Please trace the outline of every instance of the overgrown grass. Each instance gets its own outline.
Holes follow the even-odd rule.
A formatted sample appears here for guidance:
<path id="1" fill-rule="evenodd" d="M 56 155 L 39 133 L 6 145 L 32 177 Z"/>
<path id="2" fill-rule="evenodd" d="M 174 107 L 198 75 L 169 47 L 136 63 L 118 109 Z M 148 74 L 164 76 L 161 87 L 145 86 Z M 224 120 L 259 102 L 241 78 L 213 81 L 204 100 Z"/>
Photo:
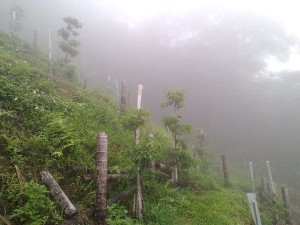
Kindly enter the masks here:
<path id="1" fill-rule="evenodd" d="M 218 182 L 214 174 L 208 169 L 210 165 L 208 160 L 195 160 L 190 151 L 180 152 L 179 172 L 180 186 L 175 188 L 171 186 L 170 174 L 157 171 L 153 173 L 147 169 L 150 159 L 154 159 L 168 166 L 172 164 L 171 138 L 164 130 L 143 120 L 136 120 L 137 116 L 136 111 L 127 110 L 125 116 L 120 116 L 116 102 L 106 93 L 99 91 L 84 90 L 80 85 L 66 81 L 57 73 L 52 76 L 48 74 L 48 62 L 44 54 L 17 39 L 10 38 L 7 34 L 0 33 L 0 167 L 0 215 L 15 224 L 55 224 L 62 220 L 61 210 L 53 201 L 49 193 L 42 185 L 39 178 L 39 173 L 43 170 L 49 170 L 72 201 L 83 210 L 80 214 L 83 218 L 87 217 L 87 211 L 94 209 L 95 187 L 95 181 L 86 181 L 82 178 L 84 173 L 93 173 L 95 169 L 94 153 L 96 145 L 96 133 L 103 130 L 108 134 L 109 142 L 109 163 L 108 167 L 111 173 L 135 175 L 137 168 L 136 163 L 138 159 L 142 164 L 142 180 L 144 204 L 143 212 L 144 218 L 141 222 L 133 219 L 132 204 L 132 195 L 128 200 L 109 206 L 108 224 L 158 224 L 175 225 L 187 224 L 216 225 L 251 224 L 251 218 L 247 203 L 245 194 L 238 189 L 224 189 Z M 131 189 L 135 187 L 135 180 L 121 179 L 109 185 L 109 197 L 125 189 Z M 141 143 L 139 147 L 135 146 L 134 128 L 137 124 L 141 125 Z M 150 131 L 155 135 L 151 143 L 153 151 L 149 152 L 149 141 L 146 136 Z M 16 175 L 15 166 L 19 168 L 18 174 L 25 178 L 25 182 Z M 139 118 L 146 116 L 148 112 L 144 112 Z"/>

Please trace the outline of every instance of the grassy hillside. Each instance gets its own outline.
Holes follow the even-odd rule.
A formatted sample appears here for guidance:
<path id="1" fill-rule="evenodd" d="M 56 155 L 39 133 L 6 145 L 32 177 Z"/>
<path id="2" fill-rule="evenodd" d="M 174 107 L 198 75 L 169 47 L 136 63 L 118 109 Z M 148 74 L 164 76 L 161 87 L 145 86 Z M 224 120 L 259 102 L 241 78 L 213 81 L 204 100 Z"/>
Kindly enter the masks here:
<path id="1" fill-rule="evenodd" d="M 50 171 L 67 195 L 76 206 L 79 212 L 77 218 L 84 224 L 93 224 L 91 213 L 94 208 L 95 192 L 95 180 L 84 180 L 84 174 L 93 174 L 95 167 L 94 153 L 96 146 L 96 133 L 104 130 L 108 135 L 109 144 L 108 149 L 109 159 L 108 168 L 111 174 L 136 174 L 136 163 L 139 159 L 142 163 L 143 221 L 135 220 L 132 211 L 133 195 L 123 201 L 109 205 L 108 224 L 172 224 L 233 225 L 253 224 L 244 193 L 240 190 L 231 188 L 223 188 L 209 168 L 200 166 L 206 161 L 194 159 L 190 151 L 180 152 L 179 174 L 180 184 L 177 188 L 172 187 L 169 172 L 151 172 L 147 166 L 151 158 L 168 166 L 171 165 L 171 137 L 164 130 L 145 120 L 136 120 L 136 111 L 128 109 L 126 115 L 120 116 L 117 103 L 110 95 L 99 90 L 86 90 L 76 83 L 66 81 L 59 73 L 59 67 L 54 67 L 54 77 L 49 75 L 47 58 L 43 53 L 25 43 L 1 33 L 0 38 L 0 213 L 0 224 L 58 224 L 65 220 L 60 209 L 40 180 L 39 173 L 44 170 Z M 109 198 L 124 190 L 135 189 L 135 179 L 121 178 L 108 184 Z M 141 142 L 139 147 L 135 146 L 134 128 L 137 124 L 141 125 Z M 150 131 L 154 134 L 153 145 L 154 152 L 149 153 L 147 135 Z"/>

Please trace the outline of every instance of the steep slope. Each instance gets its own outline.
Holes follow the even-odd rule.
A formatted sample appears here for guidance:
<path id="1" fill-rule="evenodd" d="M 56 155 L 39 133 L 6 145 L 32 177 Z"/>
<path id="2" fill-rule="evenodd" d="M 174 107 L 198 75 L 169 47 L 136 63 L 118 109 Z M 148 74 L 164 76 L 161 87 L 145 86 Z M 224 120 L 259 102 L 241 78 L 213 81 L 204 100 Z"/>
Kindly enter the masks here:
<path id="1" fill-rule="evenodd" d="M 97 132 L 104 131 L 108 134 L 109 163 L 108 168 L 111 173 L 129 175 L 109 183 L 108 188 L 110 197 L 124 190 L 134 190 L 136 181 L 132 177 L 137 172 L 136 162 L 140 161 L 142 165 L 141 171 L 143 195 L 143 221 L 133 219 L 133 192 L 126 198 L 109 206 L 108 224 L 199 224 L 207 225 L 252 224 L 245 196 L 241 191 L 223 187 L 217 183 L 210 170 L 205 168 L 199 170 L 198 166 L 204 162 L 193 157 L 190 151 L 183 152 L 179 166 L 180 185 L 175 188 L 171 186 L 169 171 L 165 172 L 157 171 L 153 173 L 148 168 L 149 160 L 154 159 L 168 166 L 172 164 L 170 135 L 160 128 L 142 119 L 138 121 L 136 111 L 128 109 L 126 115 L 120 116 L 116 102 L 108 94 L 98 90 L 85 90 L 78 84 L 66 81 L 60 76 L 49 76 L 47 56 L 25 43 L 1 33 L 0 38 L 0 216 L 0 224 L 58 224 L 65 220 L 60 209 L 41 182 L 39 173 L 44 170 L 50 171 L 59 184 L 78 209 L 77 219 L 83 224 L 93 224 L 93 215 L 95 192 L 95 182 L 92 177 L 95 170 L 95 161 L 94 156 Z M 139 147 L 135 146 L 134 129 L 138 123 L 141 127 L 141 143 Z M 147 136 L 149 132 L 154 134 L 152 145 L 153 150 L 150 154 Z M 144 111 L 142 117 L 148 115 Z"/>

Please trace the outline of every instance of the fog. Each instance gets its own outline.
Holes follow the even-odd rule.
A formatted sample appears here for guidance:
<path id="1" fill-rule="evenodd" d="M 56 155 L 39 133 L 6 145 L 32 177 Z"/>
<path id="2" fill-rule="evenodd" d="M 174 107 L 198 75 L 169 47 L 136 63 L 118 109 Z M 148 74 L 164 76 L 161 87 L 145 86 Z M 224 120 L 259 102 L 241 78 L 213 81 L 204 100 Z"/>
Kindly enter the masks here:
<path id="1" fill-rule="evenodd" d="M 300 116 L 300 71 L 287 69 L 279 72 L 271 71 L 267 60 L 273 57 L 279 62 L 288 62 L 292 52 L 298 52 L 299 40 L 288 31 L 286 26 L 273 18 L 254 10 L 214 7 L 201 7 L 179 13 L 166 10 L 143 17 L 143 12 L 132 17 L 115 5 L 104 1 L 88 0 L 53 0 L 49 1 L 35 0 L 18 1 L 0 0 L 0 30 L 9 32 L 9 10 L 17 4 L 24 10 L 23 30 L 17 35 L 32 44 L 32 33 L 35 28 L 38 32 L 38 46 L 47 51 L 48 27 L 52 30 L 53 55 L 57 58 L 63 57 L 57 45 L 59 38 L 56 33 L 59 28 L 63 26 L 62 17 L 69 16 L 77 18 L 83 25 L 79 38 L 81 43 L 80 54 L 72 62 L 77 65 L 80 79 L 86 79 L 90 88 L 97 88 L 98 80 L 102 88 L 106 87 L 107 77 L 111 75 L 113 82 L 125 80 L 132 95 L 136 94 L 137 84 L 143 84 L 143 107 L 151 112 L 151 120 L 159 124 L 166 112 L 160 108 L 160 104 L 164 99 L 164 95 L 168 89 L 184 89 L 186 94 L 186 105 L 180 112 L 184 121 L 192 124 L 194 129 L 203 129 L 207 134 L 206 144 L 213 153 L 227 154 L 229 158 L 242 161 L 243 156 L 257 167 L 264 168 L 266 160 L 270 160 L 276 182 L 300 189 Z"/>

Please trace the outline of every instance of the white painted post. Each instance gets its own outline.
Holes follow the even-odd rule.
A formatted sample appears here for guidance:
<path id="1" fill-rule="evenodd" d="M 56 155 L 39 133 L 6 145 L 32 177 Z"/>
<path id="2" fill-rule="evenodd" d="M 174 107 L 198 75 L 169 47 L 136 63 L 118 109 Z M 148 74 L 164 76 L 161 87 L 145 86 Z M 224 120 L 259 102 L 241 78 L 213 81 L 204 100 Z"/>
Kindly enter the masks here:
<path id="1" fill-rule="evenodd" d="M 16 23 L 16 12 L 14 9 L 12 12 L 13 21 L 12 32 L 13 36 L 15 35 L 15 31 L 16 27 L 15 29 Z"/>
<path id="2" fill-rule="evenodd" d="M 254 193 L 247 193 L 247 197 L 248 199 L 251 212 L 253 219 L 255 223 L 255 225 L 262 225 L 260 214 L 257 203 L 256 198 L 256 194 Z"/>
<path id="3" fill-rule="evenodd" d="M 120 97 L 119 94 L 118 82 L 116 78 L 115 80 L 116 87 L 117 97 L 118 102 Z"/>
<path id="4" fill-rule="evenodd" d="M 137 199 L 136 214 L 137 218 L 141 220 L 142 218 L 142 195 L 140 177 L 140 162 L 138 162 L 138 166 L 137 181 Z M 137 109 L 139 112 L 141 108 L 141 104 L 142 92 L 143 87 L 142 85 L 138 85 L 138 89 L 137 104 Z M 140 129 L 138 126 L 136 129 L 136 145 L 138 145 L 140 140 Z"/>
<path id="5" fill-rule="evenodd" d="M 270 165 L 269 161 L 266 161 L 266 166 L 268 171 L 269 177 L 269 179 L 270 183 L 269 181 L 271 188 L 272 194 L 276 195 L 276 190 L 275 189 L 273 180 L 271 172 Z"/>
<path id="6" fill-rule="evenodd" d="M 253 166 L 252 162 L 249 162 L 250 173 L 252 184 L 252 189 L 254 193 L 255 191 L 255 183 L 254 179 Z"/>

